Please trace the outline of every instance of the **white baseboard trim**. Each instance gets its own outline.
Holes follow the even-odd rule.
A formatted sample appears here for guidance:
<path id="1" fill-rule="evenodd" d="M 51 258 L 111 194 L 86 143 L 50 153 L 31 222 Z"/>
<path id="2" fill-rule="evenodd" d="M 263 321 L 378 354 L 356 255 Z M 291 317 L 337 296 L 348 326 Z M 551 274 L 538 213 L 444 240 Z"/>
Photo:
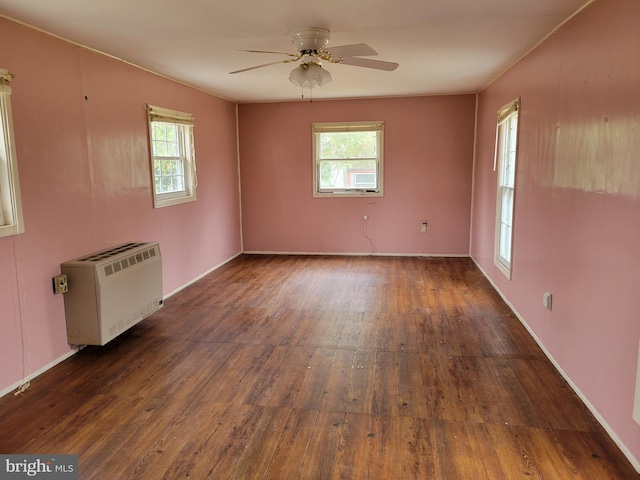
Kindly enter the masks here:
<path id="1" fill-rule="evenodd" d="M 518 312 L 508 299 L 474 258 L 470 256 L 478 268 L 500 296 L 510 308 L 538 345 L 557 370 L 590 411 L 627 458 L 638 473 L 640 473 L 640 461 L 634 456 L 626 445 L 621 440 L 595 407 L 581 391 L 559 364 L 547 349 L 532 329 Z"/>
<path id="2" fill-rule="evenodd" d="M 234 255 L 219 263 L 181 286 L 169 293 L 163 296 L 163 301 L 169 298 L 194 283 L 216 270 L 222 266 L 228 263 L 239 256 L 243 254 L 243 252 L 239 252 Z"/>
<path id="3" fill-rule="evenodd" d="M 307 252 L 285 251 L 245 251 L 244 254 L 251 255 L 274 255 L 293 256 L 297 255 L 304 256 L 368 256 L 391 257 L 431 257 L 454 258 L 468 258 L 470 254 L 442 254 L 420 253 L 382 253 L 378 252 L 374 253 L 368 252 Z"/>
<path id="4" fill-rule="evenodd" d="M 46 371 L 60 363 L 73 355 L 81 349 L 76 347 L 71 349 L 67 352 L 53 361 L 19 381 L 0 391 L 0 397 L 7 395 L 7 394 L 16 390 L 23 385 L 29 382 Z"/>

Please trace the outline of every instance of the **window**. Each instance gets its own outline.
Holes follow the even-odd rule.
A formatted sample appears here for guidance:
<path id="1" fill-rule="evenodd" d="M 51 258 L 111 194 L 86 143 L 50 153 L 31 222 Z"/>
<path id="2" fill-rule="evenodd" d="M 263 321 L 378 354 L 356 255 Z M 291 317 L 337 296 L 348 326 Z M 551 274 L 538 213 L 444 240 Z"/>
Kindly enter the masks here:
<path id="1" fill-rule="evenodd" d="M 194 120 L 191 114 L 154 106 L 147 105 L 149 122 L 153 185 L 154 208 L 157 208 L 196 200 L 196 191 L 197 183 L 193 135 Z"/>
<path id="2" fill-rule="evenodd" d="M 15 147 L 10 99 L 11 89 L 10 85 L 12 76 L 5 69 L 0 69 L 0 237 L 19 234 L 24 232 L 16 154 Z"/>
<path id="3" fill-rule="evenodd" d="M 518 99 L 505 106 L 498 111 L 498 119 L 496 135 L 496 147 L 494 165 L 498 173 L 498 182 L 496 218 L 496 231 L 494 257 L 494 264 L 510 279 L 511 277 L 514 211 L 515 195 L 515 182 L 518 130 L 518 114 L 520 106 L 520 100 Z"/>
<path id="4" fill-rule="evenodd" d="M 355 123 L 331 123 L 313 124 L 313 165 L 314 197 L 333 196 L 382 196 L 383 188 L 383 122 L 357 122 Z"/>

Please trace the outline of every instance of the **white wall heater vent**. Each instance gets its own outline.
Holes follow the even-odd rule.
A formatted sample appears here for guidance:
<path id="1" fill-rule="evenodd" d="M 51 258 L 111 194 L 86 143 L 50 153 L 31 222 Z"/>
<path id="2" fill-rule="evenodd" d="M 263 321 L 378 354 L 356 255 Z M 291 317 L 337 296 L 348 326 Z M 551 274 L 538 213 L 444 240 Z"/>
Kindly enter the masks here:
<path id="1" fill-rule="evenodd" d="M 104 345 L 117 336 L 160 308 L 162 304 L 162 262 L 158 243 L 127 243 L 61 263 L 61 273 L 67 275 L 69 291 L 64 294 L 64 301 L 68 343 L 72 345 Z"/>

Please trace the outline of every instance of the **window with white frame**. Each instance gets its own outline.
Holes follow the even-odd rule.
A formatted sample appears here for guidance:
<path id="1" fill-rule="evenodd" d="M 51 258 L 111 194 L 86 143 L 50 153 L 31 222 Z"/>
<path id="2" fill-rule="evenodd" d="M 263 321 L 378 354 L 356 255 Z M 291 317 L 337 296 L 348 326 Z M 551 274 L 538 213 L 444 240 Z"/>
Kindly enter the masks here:
<path id="1" fill-rule="evenodd" d="M 518 136 L 518 115 L 520 107 L 520 100 L 518 99 L 501 108 L 498 113 L 494 167 L 497 171 L 496 229 L 494 253 L 494 264 L 510 279 L 511 277 L 515 196 L 515 182 Z"/>
<path id="2" fill-rule="evenodd" d="M 313 167 L 314 197 L 332 196 L 383 196 L 383 122 L 350 122 L 348 123 L 316 123 L 312 124 L 313 134 Z"/>
<path id="3" fill-rule="evenodd" d="M 151 166 L 152 172 L 154 207 L 157 208 L 196 200 L 196 193 L 197 181 L 193 135 L 194 119 L 191 114 L 156 106 L 147 105 L 150 136 Z"/>
<path id="4" fill-rule="evenodd" d="M 12 75 L 6 70 L 0 68 L 0 237 L 19 234 L 24 232 L 19 182 L 12 119 L 11 105 L 10 100 Z"/>

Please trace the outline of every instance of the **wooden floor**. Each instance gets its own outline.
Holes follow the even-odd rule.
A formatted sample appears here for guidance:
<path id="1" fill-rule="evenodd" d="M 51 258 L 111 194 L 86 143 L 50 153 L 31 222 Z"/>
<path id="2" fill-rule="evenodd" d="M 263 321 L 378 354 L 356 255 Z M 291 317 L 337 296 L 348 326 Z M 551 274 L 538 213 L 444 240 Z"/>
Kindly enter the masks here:
<path id="1" fill-rule="evenodd" d="M 539 348 L 469 259 L 349 257 L 241 256 L 173 297 L 159 311 L 105 347 L 89 347 L 34 380 L 24 395 L 0 398 L 0 453 L 79 453 L 80 479 L 153 479 L 463 479 L 636 479 L 638 474 L 543 355 Z"/>

